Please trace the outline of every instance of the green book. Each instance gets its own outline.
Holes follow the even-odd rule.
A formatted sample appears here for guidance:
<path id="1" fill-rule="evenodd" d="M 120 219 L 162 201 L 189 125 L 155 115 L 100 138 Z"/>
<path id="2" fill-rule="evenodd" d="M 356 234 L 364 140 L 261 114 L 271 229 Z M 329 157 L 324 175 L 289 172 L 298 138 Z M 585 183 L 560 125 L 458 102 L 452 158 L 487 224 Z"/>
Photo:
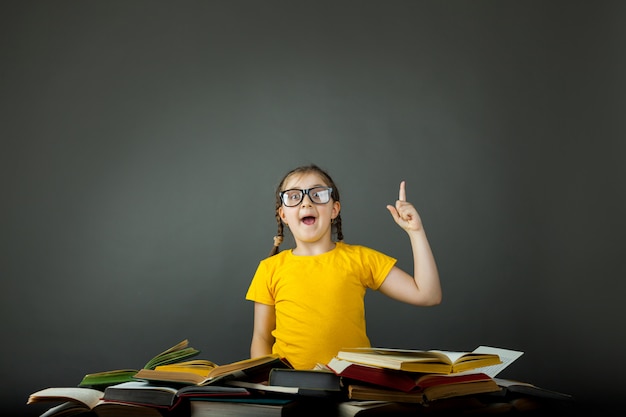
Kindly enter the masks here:
<path id="1" fill-rule="evenodd" d="M 130 381 L 134 380 L 133 378 L 139 370 L 135 369 L 120 369 L 93 373 L 85 375 L 79 384 L 79 387 L 88 387 L 92 388 L 103 389 L 108 386 Z M 153 357 L 144 365 L 143 369 L 153 369 L 158 366 L 168 364 L 180 362 L 195 356 L 201 351 L 189 346 L 188 340 L 184 340 L 179 343 Z"/>
<path id="2" fill-rule="evenodd" d="M 120 370 L 115 370 L 93 373 L 88 374 L 84 376 L 79 385 L 79 387 L 88 388 L 103 389 L 108 386 L 130 381 L 134 379 L 132 377 L 139 371 L 132 369 L 118 369 Z"/>

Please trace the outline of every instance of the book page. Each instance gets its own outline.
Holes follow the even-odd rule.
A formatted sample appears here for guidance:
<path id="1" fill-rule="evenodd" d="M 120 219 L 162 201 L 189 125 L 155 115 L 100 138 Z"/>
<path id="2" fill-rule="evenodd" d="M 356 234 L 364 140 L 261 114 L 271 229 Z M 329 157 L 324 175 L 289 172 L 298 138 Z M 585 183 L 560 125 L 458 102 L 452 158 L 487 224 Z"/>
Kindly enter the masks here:
<path id="1" fill-rule="evenodd" d="M 500 364 L 477 368 L 470 371 L 471 372 L 481 372 L 493 378 L 521 356 L 522 356 L 524 352 L 506 349 L 484 346 L 480 346 L 472 352 L 476 353 L 497 354 L 500 358 L 501 362 Z"/>
<path id="2" fill-rule="evenodd" d="M 452 364 L 456 363 L 459 359 L 468 354 L 468 352 L 452 351 L 436 350 L 432 350 L 428 352 L 433 352 L 442 355 Z"/>

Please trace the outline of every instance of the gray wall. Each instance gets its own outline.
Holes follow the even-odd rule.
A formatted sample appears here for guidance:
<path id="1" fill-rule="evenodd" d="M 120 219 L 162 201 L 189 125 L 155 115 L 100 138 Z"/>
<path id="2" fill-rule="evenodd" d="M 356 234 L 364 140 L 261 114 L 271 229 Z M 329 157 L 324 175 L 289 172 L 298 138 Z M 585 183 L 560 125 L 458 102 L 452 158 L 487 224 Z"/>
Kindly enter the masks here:
<path id="1" fill-rule="evenodd" d="M 625 10 L 623 2 L 459 2 L 375 1 L 331 2 L 253 1 L 157 2 L 151 1 L 33 2 L 11 1 L 0 5 L 0 115 L 2 203 L 0 207 L 2 347 L 0 400 L 5 409 L 37 414 L 42 408 L 23 406 L 30 392 L 49 386 L 76 385 L 85 373 L 143 365 L 151 356 L 187 337 L 209 359 L 222 364 L 247 357 L 252 324 L 252 306 L 243 297 L 258 261 L 268 254 L 275 230 L 272 193 L 281 176 L 296 165 L 313 162 L 328 170 L 342 189 L 345 241 L 367 245 L 397 257 L 401 267 L 411 270 L 409 241 L 384 208 L 396 198 L 399 180 L 407 180 L 408 196 L 422 214 L 441 273 L 445 302 L 434 308 L 413 308 L 372 293 L 367 296 L 369 333 L 375 346 L 470 350 L 483 343 L 527 352 L 504 375 L 574 394 L 583 401 L 615 399 L 624 370 L 625 346 L 621 320 L 625 317 L 624 213 Z"/>

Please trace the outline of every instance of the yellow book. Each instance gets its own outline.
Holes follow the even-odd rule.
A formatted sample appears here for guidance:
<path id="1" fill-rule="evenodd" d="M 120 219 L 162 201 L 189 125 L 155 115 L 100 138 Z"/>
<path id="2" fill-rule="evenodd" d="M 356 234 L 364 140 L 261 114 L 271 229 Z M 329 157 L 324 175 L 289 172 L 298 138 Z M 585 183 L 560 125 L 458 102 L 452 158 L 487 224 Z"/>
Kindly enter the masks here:
<path id="1" fill-rule="evenodd" d="M 208 360 L 200 359 L 185 361 L 177 363 L 162 365 L 155 367 L 155 371 L 180 372 L 186 372 L 196 374 L 204 377 L 208 377 L 211 371 L 218 366 L 218 365 Z"/>

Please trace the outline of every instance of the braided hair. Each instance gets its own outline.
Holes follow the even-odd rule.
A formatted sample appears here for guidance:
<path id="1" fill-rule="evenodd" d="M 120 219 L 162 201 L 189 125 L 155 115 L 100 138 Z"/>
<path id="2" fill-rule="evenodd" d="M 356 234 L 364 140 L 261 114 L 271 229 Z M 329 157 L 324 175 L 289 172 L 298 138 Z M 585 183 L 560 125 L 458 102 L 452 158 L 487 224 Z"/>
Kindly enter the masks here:
<path id="1" fill-rule="evenodd" d="M 340 201 L 339 192 L 336 185 L 329 174 L 316 165 L 312 164 L 310 165 L 300 166 L 290 171 L 283 177 L 276 190 L 275 195 L 276 199 L 275 216 L 277 223 L 277 233 L 274 239 L 274 245 L 269 255 L 272 256 L 278 253 L 280 244 L 283 242 L 284 236 L 284 225 L 279 214 L 279 210 L 282 205 L 280 194 L 284 185 L 289 178 L 294 175 L 301 175 L 310 173 L 314 173 L 320 175 L 328 187 L 332 187 L 331 199 L 338 202 Z M 339 214 L 332 222 L 332 230 L 336 234 L 338 242 L 344 240 L 342 229 L 342 224 L 341 215 Z"/>

